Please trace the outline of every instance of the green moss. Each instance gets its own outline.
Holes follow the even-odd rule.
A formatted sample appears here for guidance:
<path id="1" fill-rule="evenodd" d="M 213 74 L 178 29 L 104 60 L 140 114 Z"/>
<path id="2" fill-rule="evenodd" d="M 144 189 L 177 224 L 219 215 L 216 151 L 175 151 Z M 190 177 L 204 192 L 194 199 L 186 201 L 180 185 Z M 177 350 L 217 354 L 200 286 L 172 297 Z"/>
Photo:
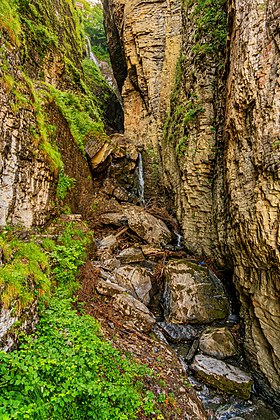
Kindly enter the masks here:
<path id="1" fill-rule="evenodd" d="M 225 49 L 227 26 L 226 0 L 182 0 L 184 6 L 187 11 L 190 10 L 189 15 L 190 20 L 193 22 L 195 28 L 194 41 L 196 41 L 195 45 L 192 48 L 193 54 L 198 58 L 204 55 L 211 54 L 211 53 L 218 54 L 222 53 Z"/>
<path id="2" fill-rule="evenodd" d="M 20 42 L 21 27 L 19 17 L 17 10 L 15 0 L 1 0 L 0 5 L 0 31 L 8 35 L 10 42 L 19 46 Z"/>
<path id="3" fill-rule="evenodd" d="M 50 269 L 47 255 L 43 253 L 39 246 L 34 243 L 25 243 L 20 241 L 9 232 L 5 231 L 0 234 L 0 246 L 3 251 L 4 261 L 4 265 L 0 267 L 0 290 L 1 288 L 0 300 L 5 308 L 14 308 L 15 312 L 19 312 L 35 301 L 36 299 L 44 297 L 45 300 L 50 294 L 51 282 L 49 277 Z"/>
<path id="4" fill-rule="evenodd" d="M 99 115 L 98 111 L 91 98 L 83 94 L 78 95 L 71 92 L 63 92 L 51 87 L 51 93 L 55 102 L 68 122 L 71 133 L 82 153 L 85 154 L 84 149 L 85 143 L 93 137 L 102 140 L 106 139 L 107 137 L 104 130 L 104 125 Z"/>

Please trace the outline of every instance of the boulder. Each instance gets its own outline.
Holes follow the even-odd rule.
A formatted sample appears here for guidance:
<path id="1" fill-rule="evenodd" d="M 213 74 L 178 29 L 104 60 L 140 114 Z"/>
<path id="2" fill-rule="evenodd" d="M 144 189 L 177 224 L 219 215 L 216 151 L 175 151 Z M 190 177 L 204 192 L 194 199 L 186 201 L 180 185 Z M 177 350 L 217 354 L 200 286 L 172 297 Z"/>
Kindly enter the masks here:
<path id="1" fill-rule="evenodd" d="M 183 325 L 171 324 L 164 321 L 162 322 L 157 322 L 157 324 L 160 328 L 166 338 L 170 341 L 176 343 L 184 341 L 192 340 L 197 337 L 200 331 L 199 328 L 191 325 Z"/>
<path id="2" fill-rule="evenodd" d="M 105 224 L 113 224 L 117 226 L 128 224 L 129 228 L 134 232 L 141 238 L 146 242 L 155 246 L 164 246 L 172 240 L 172 234 L 163 221 L 155 217 L 147 212 L 142 208 L 137 206 L 129 205 L 125 205 L 127 206 L 122 206 L 121 210 L 116 212 L 107 213 L 102 216 L 101 222 Z"/>
<path id="3" fill-rule="evenodd" d="M 138 300 L 131 296 L 127 294 L 118 294 L 114 299 L 113 306 L 121 315 L 125 320 L 125 324 L 140 331 L 146 332 L 150 331 L 153 327 L 155 323 L 155 319 L 151 313 L 145 305 Z"/>
<path id="4" fill-rule="evenodd" d="M 107 296 L 112 297 L 118 294 L 127 292 L 126 291 L 126 289 L 116 284 L 109 281 L 104 281 L 106 280 L 99 279 L 96 285 L 96 291 L 100 294 L 104 296 Z"/>
<path id="5" fill-rule="evenodd" d="M 165 271 L 166 279 L 164 296 L 165 304 L 165 315 L 168 322 L 176 324 L 201 323 L 210 323 L 216 320 L 225 318 L 228 314 L 229 308 L 229 302 L 226 296 L 221 282 L 212 272 L 205 268 L 195 264 L 191 263 L 186 260 L 174 260 L 168 264 Z"/>
<path id="6" fill-rule="evenodd" d="M 223 359 L 229 357 L 235 356 L 238 352 L 238 347 L 237 343 L 235 339 L 227 327 L 219 328 L 210 327 L 205 330 L 201 336 L 199 342 L 199 347 L 202 352 L 208 355 L 219 359 Z"/>
<path id="7" fill-rule="evenodd" d="M 192 371 L 201 379 L 210 385 L 227 393 L 232 394 L 244 399 L 249 399 L 253 383 L 252 377 L 247 373 L 236 367 L 214 358 L 202 355 L 196 355 L 191 366 Z"/>
<path id="8" fill-rule="evenodd" d="M 126 264 L 140 262 L 145 260 L 145 258 L 143 252 L 138 248 L 131 247 L 126 249 L 125 249 L 117 256 L 121 263 Z"/>
<path id="9" fill-rule="evenodd" d="M 127 289 L 128 292 L 137 299 L 146 304 L 150 302 L 150 292 L 152 288 L 151 275 L 147 269 L 140 267 L 135 267 L 126 265 L 119 268 L 114 271 L 115 282 L 121 286 Z"/>

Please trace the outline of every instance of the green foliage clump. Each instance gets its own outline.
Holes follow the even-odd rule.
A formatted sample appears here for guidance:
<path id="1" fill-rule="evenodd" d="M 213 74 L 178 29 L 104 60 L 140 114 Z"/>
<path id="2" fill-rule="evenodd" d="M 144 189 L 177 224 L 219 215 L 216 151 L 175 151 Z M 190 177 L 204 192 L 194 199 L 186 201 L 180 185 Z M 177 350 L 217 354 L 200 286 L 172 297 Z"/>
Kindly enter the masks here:
<path id="1" fill-rule="evenodd" d="M 99 139 L 106 139 L 107 137 L 104 130 L 104 126 L 97 109 L 90 97 L 83 94 L 78 95 L 72 92 L 65 92 L 52 88 L 51 87 L 51 92 L 57 105 L 58 106 L 69 125 L 70 131 L 83 154 L 84 154 L 84 144 L 92 137 Z"/>
<path id="2" fill-rule="evenodd" d="M 80 266 L 84 263 L 86 255 L 86 248 L 91 239 L 90 235 L 85 233 L 83 230 L 74 228 L 74 227 L 70 222 L 65 229 L 63 235 L 60 236 L 56 245 L 50 248 L 50 256 L 54 265 L 52 272 L 54 274 L 55 278 L 59 285 L 68 284 L 74 284 L 76 276 Z"/>
<path id="3" fill-rule="evenodd" d="M 218 54 L 223 52 L 225 48 L 227 25 L 226 0 L 183 0 L 183 2 L 187 8 L 191 8 L 190 18 L 193 22 L 196 29 L 194 37 L 195 44 L 192 49 L 195 56 L 200 57 L 207 54 L 213 53 Z"/>
<path id="4" fill-rule="evenodd" d="M 21 347 L 19 351 L 8 354 L 0 351 L 0 415 L 2 419 L 38 419 L 42 420 L 57 419 L 81 419 L 128 420 L 137 418 L 136 414 L 141 404 L 141 397 L 135 384 L 138 376 L 146 373 L 146 369 L 133 363 L 129 358 L 124 358 L 108 343 L 101 338 L 99 326 L 94 319 L 86 315 L 78 316 L 75 311 L 71 309 L 71 299 L 65 297 L 63 292 L 58 291 L 49 308 L 45 311 L 37 329 L 36 338 L 27 340 Z"/>
<path id="5" fill-rule="evenodd" d="M 148 415 L 155 411 L 154 406 L 156 399 L 153 393 L 144 389 L 142 381 L 146 375 L 153 375 L 146 367 L 136 364 L 129 355 L 123 356 L 101 337 L 99 324 L 91 317 L 83 314 L 79 316 L 72 308 L 73 301 L 70 297 L 77 272 L 85 258 L 85 249 L 91 239 L 83 229 L 77 230 L 73 224 L 68 224 L 56 243 L 48 238 L 44 239 L 42 245 L 52 262 L 53 268 L 52 273 L 55 277 L 59 286 L 47 309 L 42 312 L 35 336 L 27 337 L 19 349 L 8 354 L 0 351 L 0 418 L 4 419 L 77 420 L 83 419 L 118 420 L 137 419 L 137 412 L 141 409 Z M 47 261 L 46 256 L 39 258 L 36 250 L 36 258 L 42 264 Z M 10 256 L 15 251 L 10 250 Z M 24 258 L 27 252 L 22 252 Z"/>
<path id="6" fill-rule="evenodd" d="M 20 44 L 20 40 L 21 26 L 17 10 L 15 0 L 1 0 L 0 5 L 0 31 L 8 34 L 11 43 L 18 45 Z"/>
<path id="7" fill-rule="evenodd" d="M 10 308 L 14 308 L 15 312 L 18 313 L 39 298 L 49 298 L 51 288 L 49 258 L 38 245 L 32 242 L 28 243 L 23 242 L 18 239 L 8 230 L 4 230 L 0 235 L 0 247 L 3 252 L 4 263 L 0 268 L 0 288 L 1 292 L 0 297 L 2 304 L 6 309 Z"/>
<path id="8" fill-rule="evenodd" d="M 90 41 L 93 52 L 99 60 L 105 61 L 109 62 L 109 54 L 107 46 L 106 35 L 103 23 L 103 6 L 99 3 L 89 6 L 88 2 L 84 1 L 84 10 L 83 17 L 85 32 L 88 37 Z"/>
<path id="9" fill-rule="evenodd" d="M 65 198 L 69 190 L 73 188 L 75 186 L 76 180 L 66 175 L 62 169 L 59 174 L 57 189 L 56 193 L 58 198 L 62 200 Z"/>

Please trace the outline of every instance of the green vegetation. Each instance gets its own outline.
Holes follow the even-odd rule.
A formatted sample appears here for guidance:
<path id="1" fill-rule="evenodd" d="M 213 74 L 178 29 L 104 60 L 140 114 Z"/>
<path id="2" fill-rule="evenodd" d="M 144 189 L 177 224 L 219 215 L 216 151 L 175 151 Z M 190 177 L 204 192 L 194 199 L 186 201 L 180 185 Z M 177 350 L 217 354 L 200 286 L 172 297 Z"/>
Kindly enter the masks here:
<path id="1" fill-rule="evenodd" d="M 76 419 L 125 420 L 136 419 L 140 408 L 147 416 L 157 412 L 157 419 L 163 418 L 159 411 L 155 409 L 155 403 L 159 404 L 164 402 L 166 395 L 161 394 L 157 397 L 150 391 L 146 391 L 143 381 L 153 373 L 144 366 L 135 363 L 128 354 L 122 355 L 103 339 L 98 323 L 91 317 L 83 314 L 78 315 L 73 307 L 74 300 L 70 297 L 77 286 L 75 278 L 86 257 L 86 249 L 91 239 L 84 228 L 77 229 L 73 224 L 68 224 L 56 243 L 50 239 L 44 239 L 41 246 L 31 243 L 21 243 L 8 229 L 1 237 L 5 255 L 5 264 L 1 272 L 9 273 L 5 278 L 6 283 L 13 283 L 13 273 L 17 272 L 16 261 L 20 261 L 22 265 L 30 267 L 27 276 L 37 277 L 37 270 L 43 270 L 41 276 L 48 284 L 48 292 L 50 288 L 50 278 L 57 283 L 58 288 L 48 304 L 48 308 L 42 309 L 41 318 L 37 326 L 36 335 L 22 338 L 19 350 L 8 353 L 0 352 L 0 418 L 4 420 L 17 419 L 59 420 L 66 419 Z M 37 299 L 36 288 L 30 288 L 30 292 Z M 26 277 L 22 276 L 22 289 L 26 284 Z M 17 293 L 13 299 L 19 299 Z"/>
<path id="2" fill-rule="evenodd" d="M 198 58 L 206 54 L 214 53 L 217 54 L 224 52 L 226 40 L 226 26 L 227 22 L 226 5 L 226 0 L 182 0 L 187 10 L 190 9 L 190 18 L 195 26 L 196 29 L 194 37 L 195 44 L 192 49 L 194 55 Z"/>
<path id="3" fill-rule="evenodd" d="M 100 3 L 96 4 L 90 6 L 87 1 L 82 1 L 85 10 L 83 15 L 84 21 L 84 25 L 85 31 L 90 41 L 92 48 L 93 52 L 99 60 L 105 61 L 109 62 L 109 54 L 107 46 L 106 37 L 105 31 L 103 23 L 103 8 Z"/>
<path id="4" fill-rule="evenodd" d="M 67 121 L 72 135 L 83 155 L 84 153 L 85 155 L 84 148 L 85 143 L 92 137 L 102 140 L 107 138 L 104 128 L 104 125 L 101 119 L 97 108 L 92 99 L 92 96 L 84 94 L 76 94 L 72 92 L 63 92 L 50 86 L 50 90 L 54 100 L 63 115 Z"/>
<path id="5" fill-rule="evenodd" d="M 47 299 L 50 295 L 51 288 L 49 258 L 37 244 L 31 242 L 29 243 L 22 242 L 14 236 L 13 232 L 8 229 L 4 229 L 0 235 L 0 247 L 2 250 L 4 263 L 0 268 L 0 285 L 1 295 L 0 293 L 1 302 L 5 309 L 12 308 L 15 313 L 19 313 L 39 298 Z"/>
<path id="6" fill-rule="evenodd" d="M 12 44 L 20 45 L 20 39 L 21 27 L 16 8 L 16 4 L 14 0 L 1 0 L 0 5 L 0 30 L 7 34 Z"/>
<path id="7" fill-rule="evenodd" d="M 62 169 L 59 174 L 58 182 L 57 187 L 57 191 L 56 193 L 58 198 L 62 200 L 65 198 L 69 190 L 73 188 L 75 186 L 76 180 L 66 175 Z"/>

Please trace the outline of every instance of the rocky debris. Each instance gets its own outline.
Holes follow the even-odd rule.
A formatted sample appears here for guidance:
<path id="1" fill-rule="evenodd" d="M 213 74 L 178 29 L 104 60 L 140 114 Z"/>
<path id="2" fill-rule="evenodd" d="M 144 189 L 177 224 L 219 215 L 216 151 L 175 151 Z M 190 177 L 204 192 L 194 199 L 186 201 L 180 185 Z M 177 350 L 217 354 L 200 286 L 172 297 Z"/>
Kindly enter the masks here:
<path id="1" fill-rule="evenodd" d="M 75 222 L 82 222 L 82 215 L 80 214 L 61 214 L 60 217 L 61 220 L 66 223 Z"/>
<path id="2" fill-rule="evenodd" d="M 214 357 L 218 359 L 224 359 L 224 358 L 236 356 L 238 352 L 238 347 L 237 343 L 235 339 L 231 333 L 228 328 L 224 327 L 220 328 L 209 327 L 203 332 L 200 338 L 199 343 L 199 347 L 202 352 L 210 356 Z"/>
<path id="3" fill-rule="evenodd" d="M 211 385 L 227 393 L 233 394 L 241 398 L 247 399 L 249 398 L 253 383 L 252 377 L 247 373 L 236 367 L 214 358 L 202 355 L 196 355 L 192 364 L 191 368 L 199 378 Z"/>
<path id="4" fill-rule="evenodd" d="M 100 278 L 96 284 L 96 290 L 99 294 L 104 296 L 113 297 L 118 294 L 127 292 L 126 291 L 126 289 L 118 285 L 107 280 L 108 281 L 105 281 L 101 279 Z"/>
<path id="5" fill-rule="evenodd" d="M 168 339 L 170 341 L 176 343 L 183 341 L 195 339 L 198 335 L 201 329 L 201 328 L 190 325 L 183 325 L 171 324 L 167 322 L 163 321 L 164 322 L 157 322 L 157 324 L 160 328 L 160 329 L 163 333 Z"/>
<path id="6" fill-rule="evenodd" d="M 108 213 L 104 214 L 101 219 L 101 222 L 105 224 L 112 224 L 118 226 L 120 226 L 124 224 L 128 224 L 129 228 L 134 232 L 141 238 L 146 242 L 155 246 L 163 246 L 172 240 L 172 234 L 164 222 L 156 218 L 144 210 L 143 208 L 131 205 L 127 205 L 121 207 L 120 211 L 116 212 Z"/>
<path id="7" fill-rule="evenodd" d="M 155 319 L 153 315 L 143 303 L 131 296 L 127 294 L 118 294 L 114 299 L 113 303 L 113 307 L 118 311 L 125 320 L 125 325 L 126 325 L 139 331 L 147 332 L 151 330 L 155 323 Z"/>
<path id="8" fill-rule="evenodd" d="M 147 305 L 150 300 L 150 292 L 152 288 L 152 277 L 148 270 L 144 268 L 140 267 L 134 267 L 125 265 L 121 267 L 114 271 L 115 282 L 126 289 L 134 298 L 138 299 L 142 302 Z"/>
<path id="9" fill-rule="evenodd" d="M 140 262 L 144 261 L 145 259 L 144 255 L 141 249 L 140 248 L 130 247 L 131 248 L 127 248 L 120 252 L 118 256 L 116 257 L 119 259 L 122 264 L 126 264 Z"/>
<path id="10" fill-rule="evenodd" d="M 118 247 L 118 243 L 117 239 L 115 235 L 109 235 L 101 240 L 97 245 L 98 245 L 99 250 L 103 251 L 107 249 L 111 251 L 113 251 Z"/>
<path id="11" fill-rule="evenodd" d="M 198 323 L 210 323 L 216 320 L 225 318 L 228 314 L 229 306 L 229 302 L 226 296 L 221 282 L 214 274 L 207 269 L 195 264 L 191 263 L 186 260 L 176 260 L 168 263 L 165 270 L 166 280 L 165 291 L 164 295 L 165 301 L 165 312 L 166 318 L 169 323 L 179 324 Z"/>

